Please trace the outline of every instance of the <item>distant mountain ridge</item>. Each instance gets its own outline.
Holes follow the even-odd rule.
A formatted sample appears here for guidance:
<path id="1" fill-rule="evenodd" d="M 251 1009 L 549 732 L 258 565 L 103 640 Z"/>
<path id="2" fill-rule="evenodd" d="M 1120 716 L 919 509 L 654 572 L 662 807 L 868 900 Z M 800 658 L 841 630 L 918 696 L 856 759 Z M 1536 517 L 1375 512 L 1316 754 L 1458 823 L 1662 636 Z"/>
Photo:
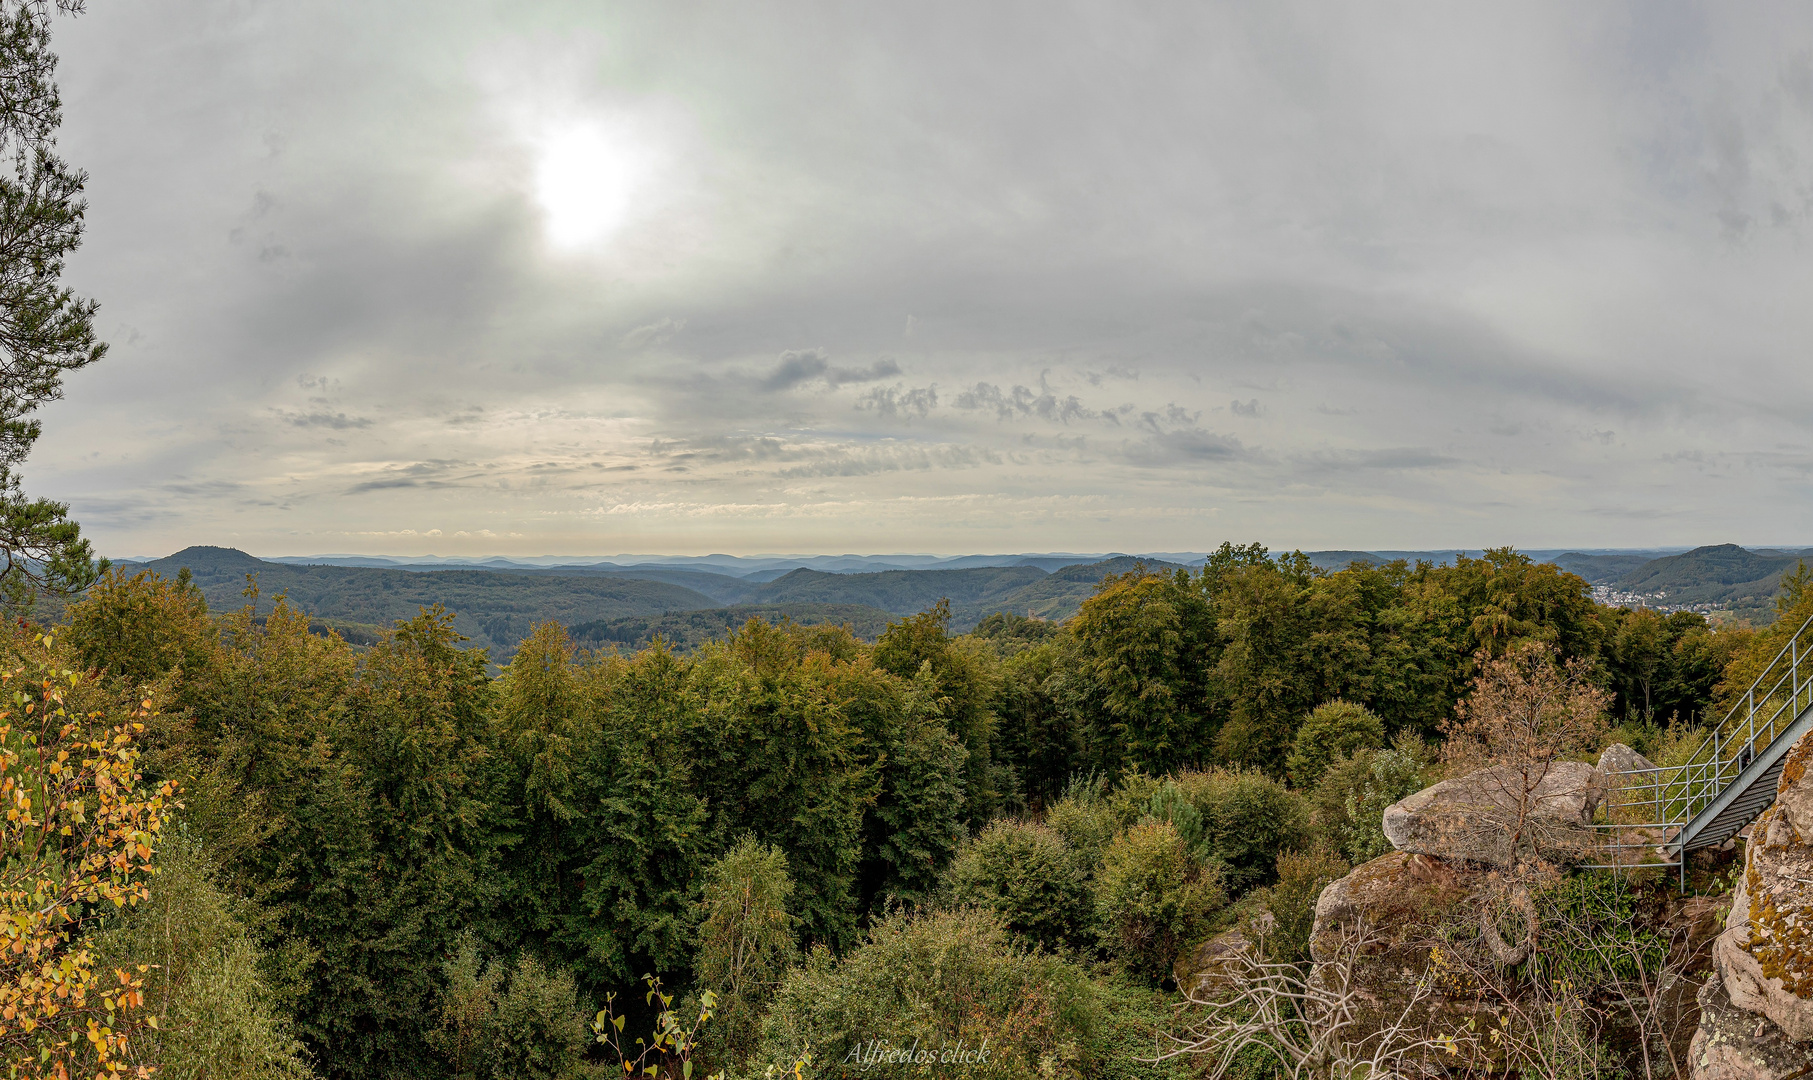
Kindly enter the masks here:
<path id="1" fill-rule="evenodd" d="M 737 556 L 717 554 L 703 556 L 515 557 L 364 556 L 360 555 L 274 556 L 264 561 L 296 565 L 328 565 L 419 570 L 468 568 L 497 570 L 613 572 L 617 570 L 663 568 L 679 571 L 709 572 L 735 577 L 765 576 L 765 581 L 800 567 L 833 573 L 856 573 L 895 570 L 953 569 L 1031 565 L 1048 571 L 1070 565 L 1087 564 L 1119 557 L 1123 554 L 1044 553 L 948 556 L 914 554 L 854 555 Z M 1205 553 L 1164 553 L 1141 556 L 1168 562 L 1202 561 Z"/>
<path id="2" fill-rule="evenodd" d="M 655 632 L 707 637 L 729 617 L 710 614 L 734 606 L 768 617 L 786 616 L 802 623 L 845 622 L 870 637 L 890 619 L 917 613 L 949 598 L 955 631 L 965 631 L 996 610 L 1060 620 L 1071 615 L 1105 575 L 1124 572 L 1138 565 L 1174 570 L 1179 564 L 1123 556 L 1090 564 L 1064 565 L 1050 573 L 1036 565 L 833 573 L 797 567 L 768 582 L 670 566 L 482 569 L 373 567 L 273 562 L 230 548 L 198 546 L 146 563 L 120 563 L 126 573 L 146 568 L 171 578 L 186 567 L 214 611 L 244 607 L 248 575 L 256 575 L 261 613 L 280 595 L 328 625 L 384 626 L 438 603 L 456 613 L 455 628 L 499 659 L 507 658 L 536 623 L 555 620 L 569 627 L 592 627 L 599 640 L 640 640 Z"/>
<path id="3" fill-rule="evenodd" d="M 1067 555 L 936 557 L 942 565 L 912 569 L 891 565 L 900 557 L 832 556 L 823 565 L 886 568 L 833 570 L 785 565 L 785 559 L 744 560 L 728 564 L 743 573 L 719 572 L 708 559 L 736 560 L 732 556 L 632 565 L 461 565 L 364 566 L 265 560 L 233 548 L 198 546 L 149 562 L 121 562 L 123 571 L 146 567 L 171 577 L 186 566 L 214 611 L 241 608 L 248 574 L 256 575 L 264 612 L 279 593 L 323 623 L 366 636 L 438 602 L 457 614 L 455 628 L 499 659 L 507 658 L 535 624 L 553 619 L 571 628 L 583 627 L 599 642 L 639 643 L 658 633 L 676 642 L 710 640 L 751 615 L 806 623 L 845 623 L 871 637 L 892 620 L 950 600 L 953 630 L 964 632 L 997 611 L 1061 621 L 1073 614 L 1104 577 L 1135 568 L 1174 569 L 1201 564 L 1199 556 L 1183 554 L 1191 563 L 1123 555 L 1074 564 Z M 1723 608 L 1763 617 L 1785 574 L 1813 550 L 1748 549 L 1725 543 L 1657 556 L 1644 552 L 1528 552 L 1586 579 L 1606 602 Z M 1357 562 L 1379 564 L 1398 557 L 1447 563 L 1455 553 L 1334 550 L 1306 553 L 1313 564 L 1333 572 Z M 749 562 L 771 563 L 752 571 Z"/>

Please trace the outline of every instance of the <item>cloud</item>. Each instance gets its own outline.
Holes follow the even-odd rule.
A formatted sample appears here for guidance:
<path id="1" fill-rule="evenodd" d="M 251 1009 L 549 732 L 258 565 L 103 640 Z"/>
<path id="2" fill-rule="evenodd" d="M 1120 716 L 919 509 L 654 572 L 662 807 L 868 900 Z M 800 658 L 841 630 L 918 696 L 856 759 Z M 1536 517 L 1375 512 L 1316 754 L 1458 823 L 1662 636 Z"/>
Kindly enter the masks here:
<path id="1" fill-rule="evenodd" d="M 282 419 L 295 427 L 318 427 L 340 430 L 371 427 L 373 420 L 363 417 L 350 417 L 344 412 L 331 413 L 323 412 L 302 413 L 273 410 Z"/>
<path id="2" fill-rule="evenodd" d="M 789 389 L 820 378 L 831 387 L 870 382 L 899 375 L 902 371 L 897 362 L 889 357 L 884 357 L 863 368 L 833 367 L 825 350 L 821 348 L 799 351 L 790 350 L 782 353 L 776 366 L 764 379 L 762 385 L 769 390 Z"/>
<path id="3" fill-rule="evenodd" d="M 872 411 L 886 417 L 917 416 L 924 419 L 938 405 L 938 398 L 934 387 L 904 389 L 897 387 L 875 388 L 859 398 L 856 407 L 860 410 Z"/>
<path id="4" fill-rule="evenodd" d="M 473 479 L 474 466 L 470 463 L 442 461 L 429 461 L 387 465 L 380 469 L 377 475 L 354 484 L 344 490 L 344 495 L 354 495 L 387 490 L 424 488 L 433 489 L 466 486 L 461 482 Z"/>
<path id="5" fill-rule="evenodd" d="M 666 343 L 686 327 L 686 320 L 664 316 L 654 322 L 635 328 L 624 335 L 620 341 L 621 347 L 630 350 L 637 350 Z"/>
<path id="6" fill-rule="evenodd" d="M 985 449 L 969 446 L 933 445 L 889 445 L 855 448 L 842 448 L 828 452 L 816 460 L 782 469 L 778 475 L 787 478 L 828 477 L 855 477 L 907 471 L 970 469 L 1002 463 L 1002 456 Z"/>
<path id="7" fill-rule="evenodd" d="M 70 285 L 98 301 L 111 356 L 71 378 L 25 471 L 33 491 L 67 502 L 104 550 L 145 551 L 224 541 L 284 550 L 353 534 L 403 549 L 431 523 L 468 550 L 1078 547 L 1193 546 L 1205 522 L 1286 546 L 1696 543 L 1743 520 L 1776 541 L 1813 531 L 1803 456 L 1813 425 L 1809 241 L 1813 236 L 1813 53 L 1813 10 L 1638 5 L 1407 6 L 1380 13 L 1164 0 L 1124 19 L 1093 10 L 947 3 L 828 22 L 799 0 L 697 22 L 675 5 L 441 4 L 433 21 L 342 0 L 243 14 L 204 0 L 108 6 L 56 25 L 66 113 L 58 147 L 89 175 L 85 244 L 69 262 Z M 624 152 L 662 160 L 607 241 L 581 251 L 554 248 L 532 182 L 546 127 L 567 122 L 621 135 Z M 1607 490 L 1631 508 L 1691 508 L 1647 519 L 1596 514 Z M 915 501 L 938 512 L 877 516 L 877 491 Z"/>
<path id="8" fill-rule="evenodd" d="M 1456 457 L 1425 448 L 1411 447 L 1395 447 L 1374 449 L 1322 451 L 1298 457 L 1297 467 L 1308 473 L 1332 473 L 1362 471 L 1388 471 L 1421 470 L 1450 467 L 1462 463 Z"/>
<path id="9" fill-rule="evenodd" d="M 826 375 L 827 380 L 833 387 L 847 384 L 872 382 L 900 375 L 902 370 L 897 362 L 891 357 L 884 357 L 863 368 L 832 368 Z"/>
<path id="10" fill-rule="evenodd" d="M 807 381 L 823 376 L 829 368 L 829 362 L 823 349 L 812 349 L 811 350 L 783 352 L 777 365 L 763 382 L 764 387 L 771 390 L 787 389 Z"/>
<path id="11" fill-rule="evenodd" d="M 1125 442 L 1121 445 L 1120 456 L 1132 464 L 1147 468 L 1160 468 L 1184 464 L 1245 461 L 1255 456 L 1236 439 L 1194 428 L 1154 434 L 1142 440 Z"/>
<path id="12" fill-rule="evenodd" d="M 958 409 L 994 411 L 999 420 L 1034 417 L 1064 424 L 1079 420 L 1107 418 L 1114 422 L 1115 417 L 1084 406 L 1076 395 L 1062 397 L 1043 387 L 1037 392 L 1023 385 L 1016 385 L 1006 394 L 996 385 L 979 382 L 956 395 L 954 403 Z"/>

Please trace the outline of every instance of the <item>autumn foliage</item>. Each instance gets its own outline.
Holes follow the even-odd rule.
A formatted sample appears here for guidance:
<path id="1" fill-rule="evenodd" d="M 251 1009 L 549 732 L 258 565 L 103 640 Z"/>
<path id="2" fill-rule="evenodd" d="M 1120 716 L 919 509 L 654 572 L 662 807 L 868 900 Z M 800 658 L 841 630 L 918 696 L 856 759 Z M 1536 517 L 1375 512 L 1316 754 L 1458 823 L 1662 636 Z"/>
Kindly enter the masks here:
<path id="1" fill-rule="evenodd" d="M 175 794 L 170 782 L 149 789 L 137 769 L 137 744 L 152 702 L 111 702 L 96 681 L 57 663 L 51 639 L 39 636 L 13 643 L 6 670 L 0 670 L 0 796 L 5 805 L 4 864 L 0 866 L 0 1061 L 15 1077 L 148 1076 L 151 1070 L 134 1062 L 133 1034 L 158 1022 L 145 1010 L 144 967 L 103 969 L 83 935 L 101 918 L 147 900 L 155 853 Z"/>

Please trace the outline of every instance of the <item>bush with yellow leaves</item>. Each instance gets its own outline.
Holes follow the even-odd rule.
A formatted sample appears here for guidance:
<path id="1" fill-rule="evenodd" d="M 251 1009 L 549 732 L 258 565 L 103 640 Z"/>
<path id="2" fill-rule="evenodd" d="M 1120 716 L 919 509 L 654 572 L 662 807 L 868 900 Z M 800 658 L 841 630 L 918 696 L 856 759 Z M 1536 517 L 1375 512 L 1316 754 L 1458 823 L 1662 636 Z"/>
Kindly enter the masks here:
<path id="1" fill-rule="evenodd" d="M 135 1059 L 133 1035 L 158 1021 L 145 1009 L 144 968 L 102 968 L 88 935 L 102 918 L 145 901 L 156 848 L 176 792 L 169 782 L 149 789 L 137 768 L 137 741 L 151 712 L 151 701 L 121 701 L 93 678 L 62 667 L 49 637 L 20 635 L 8 644 L 0 675 L 0 803 L 6 807 L 0 835 L 0 1063 L 13 1077 L 149 1076 L 150 1070 Z"/>

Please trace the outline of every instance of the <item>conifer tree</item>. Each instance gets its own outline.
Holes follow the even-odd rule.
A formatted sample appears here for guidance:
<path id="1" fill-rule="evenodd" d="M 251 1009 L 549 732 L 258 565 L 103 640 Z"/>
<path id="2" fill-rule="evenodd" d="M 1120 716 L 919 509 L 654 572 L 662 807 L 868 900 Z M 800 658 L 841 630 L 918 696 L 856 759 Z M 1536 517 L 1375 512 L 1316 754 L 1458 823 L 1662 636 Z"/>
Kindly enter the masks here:
<path id="1" fill-rule="evenodd" d="M 98 361 L 107 350 L 94 331 L 95 301 L 78 297 L 63 282 L 64 261 L 79 245 L 84 227 L 86 174 L 58 157 L 54 138 L 61 119 L 61 103 L 54 77 L 57 58 L 50 50 L 50 24 L 54 13 L 79 14 L 84 0 L 0 0 L 0 156 L 10 160 L 10 168 L 0 164 L 0 553 L 0 602 L 17 611 L 41 591 L 67 595 L 87 588 L 100 571 L 66 504 L 25 495 L 19 469 L 41 433 L 41 423 L 31 415 L 44 403 L 61 398 L 63 374 Z"/>

